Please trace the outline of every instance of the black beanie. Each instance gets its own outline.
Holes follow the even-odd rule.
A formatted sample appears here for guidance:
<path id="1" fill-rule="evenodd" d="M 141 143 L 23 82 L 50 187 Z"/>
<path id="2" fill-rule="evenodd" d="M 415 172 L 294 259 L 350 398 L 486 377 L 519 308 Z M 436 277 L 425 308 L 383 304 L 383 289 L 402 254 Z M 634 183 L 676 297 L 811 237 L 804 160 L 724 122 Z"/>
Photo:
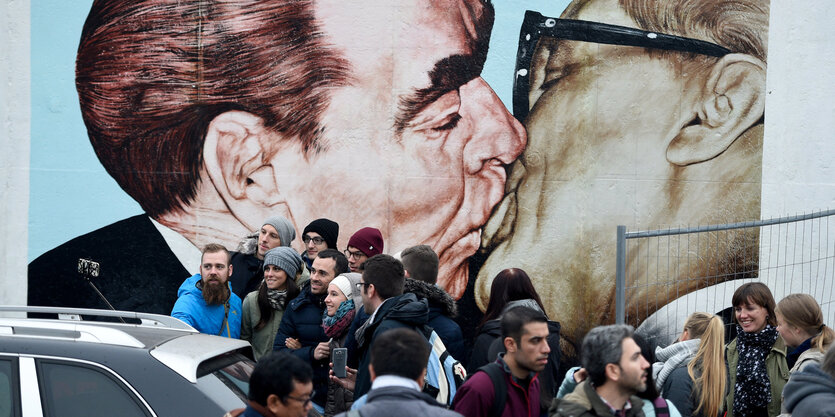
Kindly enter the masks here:
<path id="1" fill-rule="evenodd" d="M 327 244 L 328 248 L 337 249 L 337 241 L 339 230 L 339 224 L 333 221 L 325 218 L 321 218 L 313 221 L 304 228 L 302 236 L 306 235 L 309 232 L 317 233 L 324 239 Z"/>

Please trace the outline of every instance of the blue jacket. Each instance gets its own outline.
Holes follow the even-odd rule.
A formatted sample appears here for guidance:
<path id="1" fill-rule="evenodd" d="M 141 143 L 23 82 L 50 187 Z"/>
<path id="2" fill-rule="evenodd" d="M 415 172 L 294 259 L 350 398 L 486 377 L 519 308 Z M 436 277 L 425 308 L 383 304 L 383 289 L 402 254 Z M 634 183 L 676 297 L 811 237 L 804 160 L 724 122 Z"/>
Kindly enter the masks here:
<path id="1" fill-rule="evenodd" d="M 224 305 L 208 305 L 203 298 L 202 291 L 195 285 L 203 279 L 200 274 L 196 274 L 185 280 L 178 290 L 178 298 L 171 312 L 171 316 L 179 319 L 190 325 L 202 333 L 235 338 L 240 338 L 242 311 L 242 300 L 230 290 L 231 295 L 228 301 L 229 308 L 226 328 L 221 329 L 226 309 Z"/>
<path id="2" fill-rule="evenodd" d="M 314 372 L 313 382 L 316 393 L 313 401 L 319 405 L 324 405 L 327 397 L 329 358 L 318 360 L 314 359 L 313 353 L 317 345 L 322 342 L 327 342 L 330 338 L 326 336 L 322 327 L 322 317 L 325 309 L 324 302 L 325 294 L 319 295 L 311 294 L 309 282 L 303 286 L 300 293 L 296 298 L 289 302 L 280 323 L 274 342 L 273 350 L 278 351 L 285 351 L 293 354 L 311 365 Z M 303 346 L 299 349 L 288 349 L 285 344 L 285 340 L 289 337 L 297 339 Z"/>

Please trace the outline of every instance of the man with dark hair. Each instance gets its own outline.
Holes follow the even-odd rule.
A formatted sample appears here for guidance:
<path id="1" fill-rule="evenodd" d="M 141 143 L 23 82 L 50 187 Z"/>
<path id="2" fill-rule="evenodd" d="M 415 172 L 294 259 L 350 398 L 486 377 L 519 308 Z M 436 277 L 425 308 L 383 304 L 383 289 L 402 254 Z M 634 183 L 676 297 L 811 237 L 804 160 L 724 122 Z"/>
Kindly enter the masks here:
<path id="1" fill-rule="evenodd" d="M 194 275 L 183 282 L 178 291 L 178 298 L 171 312 L 171 316 L 179 319 L 190 325 L 202 333 L 236 338 L 240 337 L 242 310 L 242 301 L 231 289 L 229 278 L 234 271 L 229 261 L 230 255 L 226 248 L 219 244 L 209 244 L 204 248 L 201 258 L 200 273 Z"/>
<path id="2" fill-rule="evenodd" d="M 241 417 L 306 417 L 312 406 L 313 387 L 312 380 L 313 372 L 308 364 L 294 356 L 279 352 L 275 352 L 262 357 L 258 362 L 250 377 L 248 397 L 249 402 Z M 242 415 L 237 412 L 229 413 L 234 416 Z"/>
<path id="3" fill-rule="evenodd" d="M 380 230 L 372 227 L 364 227 L 353 234 L 348 242 L 345 254 L 349 261 L 351 272 L 362 272 L 361 268 L 367 259 L 373 256 L 383 253 L 384 245 L 384 241 Z"/>
<path id="4" fill-rule="evenodd" d="M 329 339 L 322 326 L 322 317 L 326 307 L 324 303 L 328 286 L 335 277 L 348 271 L 347 260 L 343 254 L 333 249 L 327 249 L 319 252 L 313 264 L 310 280 L 303 286 L 299 295 L 289 303 L 282 317 L 274 343 L 274 349 L 280 351 L 288 351 L 310 364 L 314 371 L 313 383 L 316 392 L 314 401 L 318 406 L 323 406 L 327 397 L 328 367 L 330 355 Z"/>
<path id="5" fill-rule="evenodd" d="M 429 306 L 429 326 L 433 328 L 441 339 L 452 357 L 462 362 L 466 360 L 467 351 L 462 332 L 460 326 L 453 319 L 457 314 L 457 305 L 450 295 L 436 285 L 438 270 L 438 256 L 429 245 L 418 245 L 402 250 L 400 257 L 404 267 L 406 279 L 404 292 L 415 294 L 418 299 L 426 299 Z"/>
<path id="6" fill-rule="evenodd" d="M 642 355 L 640 348 L 633 338 L 633 327 L 626 325 L 610 325 L 593 328 L 584 338 L 581 349 L 582 365 L 588 373 L 588 378 L 579 384 L 572 393 L 561 399 L 555 399 L 548 412 L 552 416 L 602 416 L 643 417 L 642 402 L 635 394 L 646 389 L 648 370 L 650 365 Z"/>
<path id="7" fill-rule="evenodd" d="M 248 242 L 240 252 L 232 252 L 231 263 L 237 272 L 231 279 L 232 290 L 243 299 L 251 292 L 256 290 L 263 279 L 264 256 L 269 250 L 279 246 L 290 247 L 296 237 L 296 233 L 292 223 L 281 215 L 271 217 L 265 220 L 254 239 L 255 247 L 250 248 Z M 289 278 L 295 280 L 295 276 Z"/>
<path id="8" fill-rule="evenodd" d="M 835 416 L 835 345 L 832 345 L 827 351 L 819 365 L 811 364 L 792 374 L 784 388 L 783 395 L 783 412 L 799 417 L 804 416 L 812 416 L 831 417 Z"/>
<path id="9" fill-rule="evenodd" d="M 537 374 L 546 367 L 550 348 L 546 340 L 549 333 L 546 317 L 540 312 L 527 307 L 516 307 L 505 312 L 501 319 L 501 331 L 506 353 L 500 355 L 496 361 L 481 368 L 470 376 L 457 392 L 453 404 L 454 410 L 468 417 L 483 417 L 489 415 L 496 402 L 504 401 L 504 408 L 499 411 L 501 416 L 540 415 L 543 411 L 540 406 L 540 384 Z M 506 393 L 505 398 L 500 398 L 498 387 L 501 383 Z"/>
<path id="10" fill-rule="evenodd" d="M 93 148 L 108 173 L 146 212 L 87 235 L 36 259 L 30 267 L 30 303 L 72 306 L 99 305 L 73 270 L 81 254 L 110 265 L 99 284 L 116 308 L 167 312 L 174 298 L 135 303 L 136 288 L 159 288 L 157 281 L 180 281 L 190 268 L 181 261 L 209 240 L 232 245 L 256 228 L 261 220 L 277 213 L 294 222 L 319 217 L 334 219 L 350 231 L 373 223 L 383 229 L 397 251 L 411 242 L 430 242 L 440 255 L 445 287 L 457 298 L 463 294 L 468 279 L 468 258 L 478 250 L 480 230 L 503 193 L 507 166 L 525 147 L 525 133 L 480 75 L 485 61 L 494 14 L 491 4 L 482 0 L 452 0 L 428 3 L 422 0 L 389 1 L 189 0 L 96 0 L 86 21 L 78 49 L 76 79 L 82 113 Z M 124 262 L 124 254 L 135 254 L 137 262 Z M 103 235 L 119 245 L 104 246 Z M 168 268 L 155 266 L 162 259 Z"/>
<path id="11" fill-rule="evenodd" d="M 362 416 L 368 417 L 397 415 L 403 417 L 434 416 L 449 417 L 460 416 L 460 414 L 446 409 L 433 398 L 421 391 L 427 371 L 427 363 L 430 353 L 430 348 L 423 336 L 415 331 L 407 328 L 396 328 L 380 334 L 371 347 L 370 354 L 371 358 L 368 370 L 372 384 L 365 403 L 358 409 Z M 347 413 L 338 415 L 344 417 Z"/>
<path id="12" fill-rule="evenodd" d="M 353 391 L 356 399 L 367 393 L 371 386 L 371 379 L 367 369 L 370 362 L 370 350 L 378 336 L 391 329 L 399 328 L 422 329 L 428 322 L 428 306 L 424 300 L 419 300 L 411 293 L 403 293 L 405 278 L 402 263 L 392 256 L 381 254 L 372 257 L 366 261 L 361 281 L 358 285 L 361 289 L 364 313 L 371 314 L 356 331 L 356 351 L 354 355 L 359 363 L 355 381 L 333 379 Z"/>

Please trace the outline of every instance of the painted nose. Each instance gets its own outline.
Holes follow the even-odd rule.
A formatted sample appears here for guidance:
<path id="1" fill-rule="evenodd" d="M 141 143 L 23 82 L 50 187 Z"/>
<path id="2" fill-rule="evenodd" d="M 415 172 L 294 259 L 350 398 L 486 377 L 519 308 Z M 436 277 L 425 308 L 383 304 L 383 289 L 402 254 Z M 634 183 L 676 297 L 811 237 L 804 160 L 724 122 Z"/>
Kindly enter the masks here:
<path id="1" fill-rule="evenodd" d="M 509 113 L 504 105 L 482 77 L 477 77 L 458 89 L 461 97 L 461 115 L 466 115 L 471 125 L 472 134 L 464 150 L 466 172 L 471 175 L 477 174 L 492 162 L 499 162 L 504 165 L 513 162 L 524 149 L 527 139 L 523 126 Z"/>

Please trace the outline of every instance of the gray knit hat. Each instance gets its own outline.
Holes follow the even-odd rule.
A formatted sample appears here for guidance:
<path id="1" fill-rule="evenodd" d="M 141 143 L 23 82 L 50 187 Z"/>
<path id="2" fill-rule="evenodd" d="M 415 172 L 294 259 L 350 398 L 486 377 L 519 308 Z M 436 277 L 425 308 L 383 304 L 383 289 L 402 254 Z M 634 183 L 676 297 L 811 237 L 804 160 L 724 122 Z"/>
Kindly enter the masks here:
<path id="1" fill-rule="evenodd" d="M 287 273 L 289 279 L 295 279 L 297 273 L 301 267 L 302 263 L 302 259 L 298 253 L 291 248 L 283 246 L 279 246 L 268 251 L 265 255 L 264 262 L 264 266 L 271 265 L 276 266 Z"/>
<path id="2" fill-rule="evenodd" d="M 289 247 L 291 243 L 296 237 L 296 233 L 292 223 L 289 220 L 282 216 L 275 216 L 266 220 L 263 225 L 270 225 L 275 228 L 281 241 L 280 246 Z"/>

